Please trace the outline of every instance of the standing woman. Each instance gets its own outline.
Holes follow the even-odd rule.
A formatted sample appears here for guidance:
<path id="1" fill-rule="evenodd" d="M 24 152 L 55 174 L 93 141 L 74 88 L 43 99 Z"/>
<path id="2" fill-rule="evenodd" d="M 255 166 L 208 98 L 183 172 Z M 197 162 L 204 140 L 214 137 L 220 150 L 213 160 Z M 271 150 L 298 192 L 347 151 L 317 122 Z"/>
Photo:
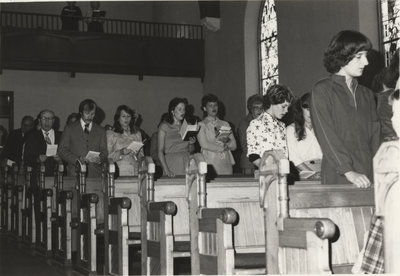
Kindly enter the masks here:
<path id="1" fill-rule="evenodd" d="M 218 130 L 223 126 L 230 128 L 230 124 L 218 118 L 218 99 L 215 95 L 210 94 L 203 96 L 201 107 L 206 117 L 199 124 L 200 130 L 197 137 L 201 148 L 201 151 L 207 163 L 213 167 L 217 175 L 233 175 L 233 170 L 234 160 L 231 151 L 237 149 L 236 141 L 232 132 L 225 139 L 217 139 Z"/>
<path id="2" fill-rule="evenodd" d="M 363 188 L 370 186 L 373 179 L 372 159 L 379 145 L 380 127 L 378 120 L 373 92 L 357 82 L 357 77 L 361 76 L 366 65 L 368 65 L 367 54 L 372 46 L 368 38 L 356 31 L 344 30 L 334 36 L 324 54 L 324 64 L 328 72 L 333 74 L 317 82 L 314 86 L 312 93 L 311 110 L 312 120 L 316 135 L 323 153 L 322 166 L 322 184 L 337 184 L 350 183 Z"/>
<path id="3" fill-rule="evenodd" d="M 143 147 L 138 151 L 133 151 L 127 147 L 134 141 L 143 142 L 141 133 L 134 124 L 135 113 L 132 109 L 125 105 L 120 105 L 117 109 L 114 118 L 113 130 L 107 130 L 107 144 L 109 155 L 107 156 L 117 163 L 119 171 L 119 175 L 137 175 L 138 171 L 138 163 L 137 159 L 143 155 Z"/>
<path id="4" fill-rule="evenodd" d="M 163 169 L 164 175 L 171 177 L 178 175 L 184 175 L 185 173 L 186 163 L 188 162 L 190 150 L 192 149 L 191 145 L 197 140 L 193 137 L 188 141 L 183 141 L 179 132 L 185 115 L 187 102 L 184 98 L 175 98 L 170 101 L 167 114 L 164 121 L 162 121 L 158 129 L 158 156 Z"/>
<path id="5" fill-rule="evenodd" d="M 294 123 L 288 126 L 286 130 L 288 151 L 289 151 L 289 158 L 300 173 L 300 177 L 302 177 L 301 171 L 315 172 L 315 174 L 310 177 L 314 179 L 318 178 L 321 170 L 321 166 L 322 152 L 317 140 L 312 126 L 310 112 L 310 107 L 311 93 L 305 93 L 294 103 L 293 110 Z"/>
<path id="6" fill-rule="evenodd" d="M 260 164 L 262 156 L 265 151 L 274 150 L 282 150 L 285 155 L 288 156 L 286 137 L 286 129 L 285 125 L 281 120 L 288 111 L 288 109 L 294 98 L 290 89 L 283 85 L 276 84 L 269 87 L 266 93 L 263 97 L 264 112 L 258 117 L 251 121 L 249 126 L 247 129 L 247 147 L 248 151 L 247 155 L 250 161 L 258 168 Z"/>

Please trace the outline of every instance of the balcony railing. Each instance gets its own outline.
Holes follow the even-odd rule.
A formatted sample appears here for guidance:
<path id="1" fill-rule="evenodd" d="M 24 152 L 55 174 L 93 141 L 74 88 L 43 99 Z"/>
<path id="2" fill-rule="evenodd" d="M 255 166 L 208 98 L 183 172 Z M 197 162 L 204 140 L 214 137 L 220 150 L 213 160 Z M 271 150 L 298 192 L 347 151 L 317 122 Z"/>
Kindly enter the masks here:
<path id="1" fill-rule="evenodd" d="M 139 21 L 123 20 L 106 18 L 102 18 L 104 34 L 139 36 L 161 38 L 174 38 L 198 40 L 203 40 L 203 33 L 202 26 L 198 25 L 182 24 L 160 23 Z M 41 29 L 51 31 L 62 31 L 62 25 L 61 16 L 48 14 L 39 14 L 16 12 L 2 11 L 0 14 L 2 27 L 11 27 L 27 29 Z M 79 28 L 78 32 L 87 32 L 88 29 L 85 17 L 79 17 Z"/>

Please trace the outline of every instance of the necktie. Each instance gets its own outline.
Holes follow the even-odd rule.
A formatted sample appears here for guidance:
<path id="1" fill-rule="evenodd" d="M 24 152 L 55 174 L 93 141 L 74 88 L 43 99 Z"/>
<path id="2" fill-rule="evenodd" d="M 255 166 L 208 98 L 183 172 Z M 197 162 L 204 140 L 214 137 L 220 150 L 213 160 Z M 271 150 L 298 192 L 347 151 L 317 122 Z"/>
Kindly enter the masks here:
<path id="1" fill-rule="evenodd" d="M 89 124 L 85 124 L 84 132 L 87 134 L 89 134 Z"/>
<path id="2" fill-rule="evenodd" d="M 52 144 L 51 141 L 50 137 L 49 136 L 49 132 L 45 132 L 45 140 L 47 144 Z"/>

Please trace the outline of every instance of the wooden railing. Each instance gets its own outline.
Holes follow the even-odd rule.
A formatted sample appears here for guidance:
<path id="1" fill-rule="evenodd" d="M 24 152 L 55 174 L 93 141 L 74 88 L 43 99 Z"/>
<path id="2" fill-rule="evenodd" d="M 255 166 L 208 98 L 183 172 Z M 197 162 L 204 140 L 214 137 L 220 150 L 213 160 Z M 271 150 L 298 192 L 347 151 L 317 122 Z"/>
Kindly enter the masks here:
<path id="1" fill-rule="evenodd" d="M 101 20 L 104 22 L 103 27 L 104 33 L 107 34 L 128 35 L 149 37 L 166 38 L 174 38 L 199 40 L 203 39 L 203 35 L 202 26 L 198 25 L 181 24 L 161 23 L 138 21 L 105 18 Z M 10 27 L 30 29 L 41 29 L 51 31 L 55 31 L 62 30 L 62 25 L 61 16 L 57 15 L 16 12 L 2 11 L 0 14 L 2 27 Z M 87 25 L 84 17 L 79 17 L 79 32 L 87 32 Z"/>

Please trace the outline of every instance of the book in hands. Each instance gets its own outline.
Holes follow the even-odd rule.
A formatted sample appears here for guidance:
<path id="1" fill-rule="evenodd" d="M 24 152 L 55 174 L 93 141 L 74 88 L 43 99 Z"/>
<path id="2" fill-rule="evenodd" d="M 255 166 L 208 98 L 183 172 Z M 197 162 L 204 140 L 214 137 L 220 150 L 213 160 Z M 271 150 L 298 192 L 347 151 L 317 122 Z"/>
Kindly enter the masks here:
<path id="1" fill-rule="evenodd" d="M 89 151 L 86 156 L 85 158 L 90 162 L 97 162 L 98 157 L 99 159 L 100 153 L 100 152 L 93 151 Z"/>
<path id="2" fill-rule="evenodd" d="M 188 140 L 192 137 L 196 137 L 200 129 L 199 125 L 197 123 L 193 125 L 192 124 L 188 124 L 186 120 L 184 120 L 180 129 L 180 131 L 179 131 L 183 141 L 190 141 Z"/>
<path id="3" fill-rule="evenodd" d="M 127 149 L 131 150 L 135 153 L 139 152 L 142 148 L 145 145 L 141 142 L 137 141 L 132 141 L 127 147 Z"/>
<path id="4" fill-rule="evenodd" d="M 52 145 L 48 144 L 46 149 L 46 153 L 45 155 L 49 157 L 51 157 L 57 155 L 57 151 L 58 145 L 54 144 L 56 145 Z"/>
<path id="5" fill-rule="evenodd" d="M 230 126 L 222 126 L 218 129 L 216 129 L 216 138 L 218 141 L 222 141 L 227 140 L 232 131 Z"/>
<path id="6" fill-rule="evenodd" d="M 308 179 L 313 178 L 311 177 L 317 174 L 317 171 L 311 171 L 303 170 L 299 172 L 299 178 L 302 179 Z"/>

